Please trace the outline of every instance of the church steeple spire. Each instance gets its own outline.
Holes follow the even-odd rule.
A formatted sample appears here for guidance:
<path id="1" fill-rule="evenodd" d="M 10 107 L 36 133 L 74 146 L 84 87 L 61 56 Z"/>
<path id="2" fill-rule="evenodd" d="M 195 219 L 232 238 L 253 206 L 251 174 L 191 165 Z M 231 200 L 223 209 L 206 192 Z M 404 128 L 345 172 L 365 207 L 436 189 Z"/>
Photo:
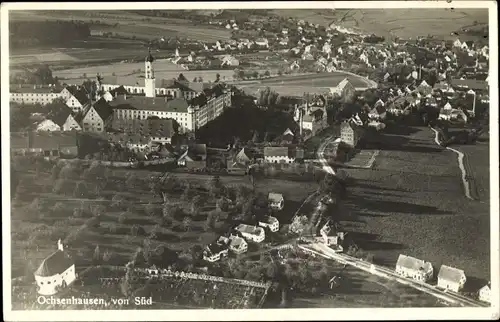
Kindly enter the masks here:
<path id="1" fill-rule="evenodd" d="M 152 48 L 148 47 L 148 56 L 146 58 L 146 62 L 152 63 L 155 59 L 152 55 L 151 53 L 151 49 Z"/>

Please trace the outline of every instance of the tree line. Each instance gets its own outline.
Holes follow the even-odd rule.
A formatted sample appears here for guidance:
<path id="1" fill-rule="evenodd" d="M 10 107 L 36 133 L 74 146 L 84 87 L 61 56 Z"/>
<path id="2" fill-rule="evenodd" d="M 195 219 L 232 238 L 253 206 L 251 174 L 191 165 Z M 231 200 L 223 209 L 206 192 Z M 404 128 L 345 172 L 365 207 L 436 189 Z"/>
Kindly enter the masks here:
<path id="1" fill-rule="evenodd" d="M 63 44 L 77 40 L 84 40 L 90 37 L 90 24 L 80 21 L 65 21 L 57 20 L 55 21 L 11 21 L 9 25 L 10 31 L 10 46 L 13 48 L 18 48 L 42 45 L 56 45 Z"/>

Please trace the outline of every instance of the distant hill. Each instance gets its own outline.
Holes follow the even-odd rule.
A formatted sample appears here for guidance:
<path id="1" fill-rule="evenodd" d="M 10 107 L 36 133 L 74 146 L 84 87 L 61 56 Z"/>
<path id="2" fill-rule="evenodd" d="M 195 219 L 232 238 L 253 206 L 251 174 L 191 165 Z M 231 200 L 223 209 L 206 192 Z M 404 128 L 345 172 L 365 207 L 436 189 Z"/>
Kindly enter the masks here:
<path id="1" fill-rule="evenodd" d="M 343 27 L 350 28 L 363 32 L 371 33 L 388 38 L 396 37 L 405 38 L 430 35 L 454 39 L 458 36 L 450 34 L 455 31 L 461 36 L 462 28 L 476 26 L 474 27 L 488 25 L 488 13 L 487 9 L 428 9 L 424 9 L 338 9 L 334 10 L 322 9 L 282 9 L 272 10 L 271 13 L 285 17 L 291 17 L 327 26 L 334 23 Z"/>

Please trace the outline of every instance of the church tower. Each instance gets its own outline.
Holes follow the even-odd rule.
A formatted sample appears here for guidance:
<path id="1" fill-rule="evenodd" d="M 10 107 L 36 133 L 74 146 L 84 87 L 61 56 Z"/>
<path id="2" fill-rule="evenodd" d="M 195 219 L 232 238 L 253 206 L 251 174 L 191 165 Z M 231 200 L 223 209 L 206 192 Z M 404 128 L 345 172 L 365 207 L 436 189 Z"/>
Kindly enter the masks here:
<path id="1" fill-rule="evenodd" d="M 155 79 L 153 65 L 153 61 L 155 60 L 151 53 L 151 52 L 150 48 L 148 51 L 148 55 L 145 60 L 145 96 L 148 97 L 155 97 L 156 92 L 155 89 Z"/>

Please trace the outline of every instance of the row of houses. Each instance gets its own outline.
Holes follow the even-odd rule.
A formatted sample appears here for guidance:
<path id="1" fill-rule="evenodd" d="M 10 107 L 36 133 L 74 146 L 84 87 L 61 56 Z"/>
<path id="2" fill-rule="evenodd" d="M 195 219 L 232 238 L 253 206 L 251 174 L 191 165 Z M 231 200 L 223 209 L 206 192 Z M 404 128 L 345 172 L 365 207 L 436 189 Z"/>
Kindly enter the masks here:
<path id="1" fill-rule="evenodd" d="M 403 277 L 412 279 L 424 283 L 430 281 L 434 276 L 434 271 L 431 263 L 406 255 L 400 254 L 397 261 L 395 271 L 397 274 Z M 456 268 L 445 265 L 441 265 L 437 278 L 437 287 L 446 290 L 450 290 L 454 292 L 458 292 L 463 289 L 467 279 L 464 271 Z M 491 302 L 491 288 L 487 285 L 479 289 L 479 300 L 486 302 Z"/>

